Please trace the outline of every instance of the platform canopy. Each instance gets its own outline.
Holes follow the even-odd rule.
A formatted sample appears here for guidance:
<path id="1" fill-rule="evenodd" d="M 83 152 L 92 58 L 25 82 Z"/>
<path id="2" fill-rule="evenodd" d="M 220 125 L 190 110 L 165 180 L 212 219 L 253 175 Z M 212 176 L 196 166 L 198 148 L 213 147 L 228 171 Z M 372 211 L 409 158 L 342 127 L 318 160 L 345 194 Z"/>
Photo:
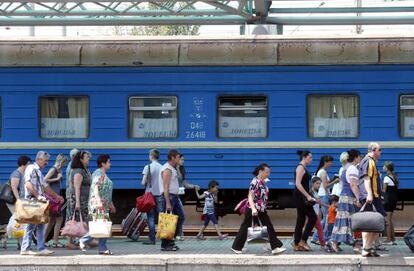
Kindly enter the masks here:
<path id="1" fill-rule="evenodd" d="M 52 26 L 71 25 L 159 25 L 182 24 L 205 25 L 260 24 L 295 25 L 314 25 L 393 24 L 414 24 L 414 1 L 398 1 L 370 0 L 366 7 L 363 0 L 343 0 L 339 6 L 330 7 L 326 4 L 336 0 L 277 0 L 273 1 L 267 0 L 197 0 L 175 1 L 170 0 L 106 1 L 65 0 L 57 1 L 45 0 L 41 1 L 31 0 L 24 1 L 0 1 L 0 25 L 7 26 L 27 26 L 48 25 Z M 400 4 L 395 6 L 396 1 Z"/>

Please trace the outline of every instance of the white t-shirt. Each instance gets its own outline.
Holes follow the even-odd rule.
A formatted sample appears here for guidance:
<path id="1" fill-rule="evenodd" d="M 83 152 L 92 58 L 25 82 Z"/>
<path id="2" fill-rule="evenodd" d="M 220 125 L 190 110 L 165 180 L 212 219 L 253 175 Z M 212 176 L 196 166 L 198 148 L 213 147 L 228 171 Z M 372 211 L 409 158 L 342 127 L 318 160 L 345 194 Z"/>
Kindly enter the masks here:
<path id="1" fill-rule="evenodd" d="M 145 166 L 142 172 L 143 175 L 147 175 L 147 178 L 150 177 L 151 187 L 148 184 L 146 187 L 146 192 L 150 192 L 155 196 L 160 196 L 163 192 L 163 184 L 160 177 L 160 173 L 162 166 L 158 161 L 153 161 L 150 165 L 150 176 L 148 176 L 148 165 Z"/>
<path id="2" fill-rule="evenodd" d="M 161 167 L 160 174 L 159 174 L 162 185 L 163 183 L 162 176 L 162 172 L 166 170 L 167 169 L 171 170 L 172 173 L 171 178 L 169 190 L 169 193 L 172 194 L 178 195 L 179 193 L 179 187 L 178 174 L 176 169 L 167 162 Z"/>
<path id="3" fill-rule="evenodd" d="M 320 205 L 317 203 L 316 202 L 313 206 L 313 208 L 316 214 L 319 215 L 320 209 Z M 318 197 L 318 193 L 314 191 L 313 192 L 313 188 L 311 191 L 313 195 L 313 197 L 317 199 Z"/>
<path id="4" fill-rule="evenodd" d="M 384 184 L 387 184 L 389 186 L 395 186 L 395 184 L 393 180 L 393 179 L 388 176 L 385 176 L 384 179 Z"/>
<path id="5" fill-rule="evenodd" d="M 326 176 L 326 177 L 329 184 L 330 180 L 326 170 L 322 168 L 317 172 L 317 177 L 321 178 L 321 180 L 323 180 L 322 176 Z M 329 192 L 329 190 L 327 194 L 327 192 L 323 186 L 323 183 L 322 183 L 319 189 L 318 193 L 319 197 L 325 196 L 330 193 Z"/>
<path id="6" fill-rule="evenodd" d="M 337 182 L 339 183 L 335 183 L 332 189 L 332 193 L 330 194 L 335 195 L 339 197 L 341 194 L 343 187 L 342 181 Z M 338 172 L 339 178 L 341 178 L 344 168 L 342 166 L 339 170 L 339 174 Z"/>
<path id="7" fill-rule="evenodd" d="M 351 179 L 358 181 L 359 179 L 359 171 L 357 167 L 351 164 L 347 169 L 346 174 L 346 180 L 349 184 L 351 181 Z"/>

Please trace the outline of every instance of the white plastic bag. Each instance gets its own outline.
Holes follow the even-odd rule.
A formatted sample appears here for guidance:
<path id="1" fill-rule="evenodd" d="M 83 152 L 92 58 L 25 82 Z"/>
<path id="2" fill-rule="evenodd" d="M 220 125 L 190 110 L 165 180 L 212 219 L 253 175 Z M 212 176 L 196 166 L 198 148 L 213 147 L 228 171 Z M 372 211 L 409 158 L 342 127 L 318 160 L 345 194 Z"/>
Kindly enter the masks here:
<path id="1" fill-rule="evenodd" d="M 26 224 L 21 224 L 17 222 L 16 222 L 14 214 L 10 217 L 7 227 L 7 234 L 9 238 L 13 238 L 18 239 L 23 238 L 25 231 Z"/>

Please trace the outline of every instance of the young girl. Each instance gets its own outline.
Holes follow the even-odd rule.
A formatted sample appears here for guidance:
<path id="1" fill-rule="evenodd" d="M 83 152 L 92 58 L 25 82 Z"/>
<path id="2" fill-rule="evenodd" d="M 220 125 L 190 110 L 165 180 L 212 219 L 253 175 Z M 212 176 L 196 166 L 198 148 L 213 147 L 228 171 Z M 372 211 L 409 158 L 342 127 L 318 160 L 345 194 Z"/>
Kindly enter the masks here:
<path id="1" fill-rule="evenodd" d="M 205 240 L 204 231 L 208 225 L 210 221 L 214 224 L 216 230 L 220 240 L 225 240 L 228 236 L 227 234 L 222 234 L 219 228 L 214 205 L 217 200 L 217 196 L 219 183 L 215 180 L 211 180 L 208 185 L 208 191 L 205 191 L 201 196 L 199 193 L 199 188 L 195 187 L 196 194 L 199 199 L 205 199 L 205 202 L 203 212 L 204 220 L 204 224 L 201 228 L 196 238 L 200 240 Z"/>
<path id="2" fill-rule="evenodd" d="M 311 180 L 312 184 L 311 191 L 312 195 L 316 198 L 316 202 L 313 206 L 315 212 L 317 216 L 317 221 L 316 219 L 315 227 L 317 230 L 317 238 L 319 239 L 319 243 L 314 240 L 310 241 L 313 243 L 321 246 L 321 249 L 324 250 L 325 246 L 325 240 L 323 237 L 323 227 L 322 227 L 320 215 L 321 211 L 321 205 L 323 206 L 324 203 L 320 201 L 319 197 L 318 196 L 318 192 L 320 188 L 322 181 L 320 177 L 314 176 Z"/>
<path id="3" fill-rule="evenodd" d="M 60 195 L 61 188 L 62 174 L 61 169 L 65 165 L 67 161 L 67 157 L 62 154 L 58 154 L 55 163 L 53 167 L 49 169 L 49 170 L 45 177 L 45 181 L 49 184 L 49 186 L 56 194 Z M 57 248 L 63 248 L 65 245 L 59 242 L 59 234 L 63 220 L 63 215 L 55 216 L 50 215 L 50 220 L 46 230 L 45 237 L 47 237 L 54 226 L 53 241 L 50 247 Z"/>
<path id="4" fill-rule="evenodd" d="M 384 185 L 383 187 L 385 195 L 384 207 L 387 214 L 386 218 L 387 228 L 387 238 L 385 242 L 382 243 L 385 245 L 395 245 L 395 235 L 393 222 L 392 218 L 393 216 L 393 212 L 396 207 L 398 199 L 398 194 L 397 190 L 398 190 L 399 181 L 397 176 L 394 170 L 394 163 L 387 161 L 384 164 L 383 169 L 386 174 L 384 178 Z"/>

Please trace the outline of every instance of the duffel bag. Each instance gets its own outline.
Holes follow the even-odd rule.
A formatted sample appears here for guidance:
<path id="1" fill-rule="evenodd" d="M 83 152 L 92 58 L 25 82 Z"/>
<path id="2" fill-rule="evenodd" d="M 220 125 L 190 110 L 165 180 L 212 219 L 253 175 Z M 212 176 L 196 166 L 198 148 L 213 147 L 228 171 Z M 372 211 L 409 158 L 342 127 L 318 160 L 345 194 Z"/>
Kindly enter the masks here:
<path id="1" fill-rule="evenodd" d="M 355 213 L 350 216 L 351 222 L 351 228 L 354 233 L 358 231 L 363 232 L 382 233 L 385 228 L 385 222 L 384 218 L 381 214 L 377 212 L 375 207 L 376 206 L 372 205 L 372 211 L 365 211 L 367 203 L 365 203 L 362 207 L 359 212 Z"/>

